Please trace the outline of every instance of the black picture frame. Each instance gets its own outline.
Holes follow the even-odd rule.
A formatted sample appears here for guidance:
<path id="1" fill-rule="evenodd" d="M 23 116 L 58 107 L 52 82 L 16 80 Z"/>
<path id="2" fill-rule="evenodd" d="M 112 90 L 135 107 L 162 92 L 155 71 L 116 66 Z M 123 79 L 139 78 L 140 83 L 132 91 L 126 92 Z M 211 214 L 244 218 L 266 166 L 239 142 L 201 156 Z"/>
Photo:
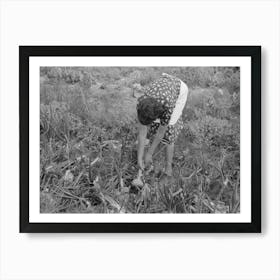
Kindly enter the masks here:
<path id="1" fill-rule="evenodd" d="M 127 233 L 219 233 L 261 233 L 261 46 L 19 46 L 19 98 L 20 104 L 19 108 L 20 126 L 20 220 L 20 233 L 26 233 Z M 29 147 L 29 58 L 33 56 L 147 56 L 246 56 L 251 57 L 251 151 L 251 223 L 33 223 L 29 221 L 29 152 L 31 147 Z"/>

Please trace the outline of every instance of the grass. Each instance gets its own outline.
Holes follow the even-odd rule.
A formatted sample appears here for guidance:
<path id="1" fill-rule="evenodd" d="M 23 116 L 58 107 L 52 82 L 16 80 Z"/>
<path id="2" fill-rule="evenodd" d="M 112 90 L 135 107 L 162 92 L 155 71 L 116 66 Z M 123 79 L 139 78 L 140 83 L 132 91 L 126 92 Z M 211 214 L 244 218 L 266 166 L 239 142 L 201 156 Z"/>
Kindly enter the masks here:
<path id="1" fill-rule="evenodd" d="M 40 98 L 41 102 L 40 145 L 40 212 L 45 213 L 240 213 L 239 126 L 239 73 L 236 69 L 192 68 L 113 68 L 46 68 L 41 68 Z M 141 188 L 132 187 L 131 183 L 137 174 L 137 157 L 135 141 L 137 137 L 135 108 L 137 97 L 148 83 L 159 76 L 161 72 L 175 74 L 190 85 L 190 95 L 183 116 L 185 126 L 176 143 L 173 167 L 173 178 L 168 178 L 162 173 L 164 162 L 164 146 L 160 145 L 154 156 L 154 171 L 145 175 L 145 186 Z"/>

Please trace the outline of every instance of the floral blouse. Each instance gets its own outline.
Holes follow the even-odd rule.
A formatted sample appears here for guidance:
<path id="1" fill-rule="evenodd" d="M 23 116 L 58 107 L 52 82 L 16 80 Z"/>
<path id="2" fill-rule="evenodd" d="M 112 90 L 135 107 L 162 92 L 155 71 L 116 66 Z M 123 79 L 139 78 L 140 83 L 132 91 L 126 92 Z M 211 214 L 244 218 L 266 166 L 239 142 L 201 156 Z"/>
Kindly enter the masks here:
<path id="1" fill-rule="evenodd" d="M 142 96 L 138 99 L 138 103 L 147 97 L 153 97 L 159 102 L 163 104 L 165 108 L 165 112 L 163 114 L 160 119 L 160 124 L 164 126 L 168 125 L 172 114 L 175 107 L 176 102 L 180 92 L 181 82 L 181 80 L 173 76 L 165 74 L 162 74 L 164 75 L 160 78 L 151 83 L 145 90 L 144 95 Z"/>

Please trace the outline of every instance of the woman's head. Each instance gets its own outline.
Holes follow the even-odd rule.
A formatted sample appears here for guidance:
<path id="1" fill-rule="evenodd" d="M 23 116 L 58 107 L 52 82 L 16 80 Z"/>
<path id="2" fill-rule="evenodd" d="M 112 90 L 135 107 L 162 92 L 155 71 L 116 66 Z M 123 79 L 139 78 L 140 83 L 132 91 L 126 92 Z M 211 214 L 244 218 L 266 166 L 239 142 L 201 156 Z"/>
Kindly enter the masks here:
<path id="1" fill-rule="evenodd" d="M 141 124 L 145 125 L 149 125 L 150 124 L 157 119 L 160 118 L 164 111 L 164 106 L 159 102 L 155 99 L 151 97 L 145 97 L 147 98 L 140 99 L 140 100 L 137 107 L 138 118 Z"/>

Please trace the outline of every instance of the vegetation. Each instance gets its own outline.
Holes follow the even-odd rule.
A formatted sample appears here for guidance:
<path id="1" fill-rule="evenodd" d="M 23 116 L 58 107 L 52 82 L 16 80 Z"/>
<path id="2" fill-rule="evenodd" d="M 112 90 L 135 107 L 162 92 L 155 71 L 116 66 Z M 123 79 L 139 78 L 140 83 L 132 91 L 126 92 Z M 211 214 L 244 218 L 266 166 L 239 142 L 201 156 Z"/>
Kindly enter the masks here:
<path id="1" fill-rule="evenodd" d="M 166 68 L 160 67 L 141 68 L 137 67 L 41 67 L 40 84 L 40 196 L 40 207 L 42 213 L 235 213 L 240 211 L 240 168 L 239 80 L 240 74 L 238 67 L 192 67 L 182 68 L 170 67 Z M 162 72 L 176 75 L 188 84 L 190 91 L 188 101 L 183 113 L 184 129 L 176 142 L 174 159 L 173 178 L 167 178 L 163 173 L 164 157 L 163 146 L 159 146 L 154 156 L 154 170 L 145 176 L 145 186 L 139 189 L 131 185 L 132 180 L 137 176 L 136 145 L 137 132 L 136 127 L 136 100 L 150 82 L 160 76 Z"/>

